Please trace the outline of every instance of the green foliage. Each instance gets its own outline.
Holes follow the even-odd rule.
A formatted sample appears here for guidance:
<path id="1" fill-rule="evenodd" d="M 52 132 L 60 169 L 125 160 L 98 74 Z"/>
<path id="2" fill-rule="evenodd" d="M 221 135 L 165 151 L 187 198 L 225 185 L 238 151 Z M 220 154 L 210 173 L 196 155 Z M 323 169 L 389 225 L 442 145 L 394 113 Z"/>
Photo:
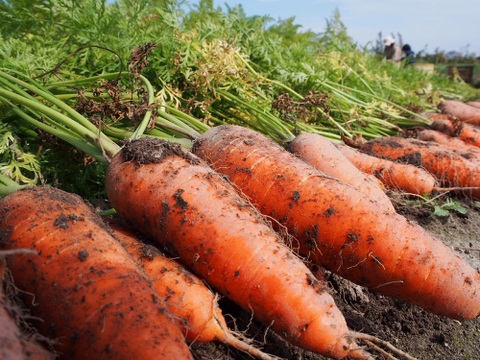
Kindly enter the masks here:
<path id="1" fill-rule="evenodd" d="M 448 216 L 453 212 L 461 215 L 465 215 L 469 212 L 468 211 L 461 203 L 453 200 L 449 198 L 448 198 L 442 203 L 435 204 L 432 213 L 433 216 L 443 217 L 447 217 Z"/>
<path id="2" fill-rule="evenodd" d="M 212 0 L 201 0 L 193 4 L 172 0 L 0 0 L 0 68 L 8 69 L 9 74 L 21 74 L 48 94 L 57 97 L 54 103 L 22 86 L 0 84 L 8 99 L 0 97 L 1 121 L 9 118 L 9 133 L 13 137 L 16 151 L 11 150 L 11 143 L 2 154 L 2 165 L 23 182 L 40 178 L 74 192 L 101 194 L 104 164 L 88 161 L 78 154 L 62 161 L 64 150 L 56 144 L 44 143 L 44 136 L 25 138 L 21 126 L 29 115 L 39 122 L 33 128 L 47 124 L 72 146 L 101 158 L 102 154 L 95 142 L 82 141 L 86 137 L 72 130 L 72 120 L 82 123 L 90 122 L 117 141 L 141 132 L 182 141 L 213 125 L 226 122 L 249 126 L 265 133 L 280 142 L 289 140 L 297 131 L 313 131 L 337 140 L 342 136 L 360 135 L 367 139 L 396 133 L 404 127 L 428 123 L 427 119 L 417 116 L 417 112 L 434 110 L 442 98 L 474 99 L 479 93 L 466 84 L 452 81 L 442 74 L 428 75 L 411 67 L 399 68 L 386 63 L 365 49 L 359 49 L 349 36 L 337 9 L 326 21 L 323 34 L 304 30 L 291 18 L 276 21 L 264 15 L 247 16 L 241 6 L 215 8 Z M 142 74 L 145 86 L 125 88 L 112 82 L 121 70 L 124 82 L 132 70 L 128 65 L 135 48 L 152 43 L 157 44 L 135 80 Z M 106 109 L 103 114 L 92 114 L 85 110 L 81 115 L 73 115 L 79 90 L 86 104 Z M 41 176 L 27 152 L 20 149 L 41 149 L 34 160 L 42 165 Z M 32 104 L 24 99 L 41 103 L 42 110 L 29 108 Z M 135 128 L 142 117 L 150 121 L 142 124 L 142 132 Z M 144 112 L 136 112 L 125 104 L 138 106 Z M 47 108 L 55 110 L 54 116 L 46 114 Z M 127 114 L 119 120 L 118 113 Z M 29 164 L 23 169 L 19 164 Z"/>
<path id="3" fill-rule="evenodd" d="M 36 184 L 40 176 L 40 165 L 34 154 L 23 151 L 17 138 L 7 125 L 0 124 L 0 173 L 20 184 L 28 184 L 32 185 Z"/>
<path id="4" fill-rule="evenodd" d="M 68 192 L 76 193 L 86 199 L 106 199 L 105 182 L 106 164 L 96 161 L 80 152 L 72 149 L 60 144 L 57 144 L 43 151 L 39 155 L 39 160 L 42 164 L 42 168 L 43 183 L 54 186 Z"/>

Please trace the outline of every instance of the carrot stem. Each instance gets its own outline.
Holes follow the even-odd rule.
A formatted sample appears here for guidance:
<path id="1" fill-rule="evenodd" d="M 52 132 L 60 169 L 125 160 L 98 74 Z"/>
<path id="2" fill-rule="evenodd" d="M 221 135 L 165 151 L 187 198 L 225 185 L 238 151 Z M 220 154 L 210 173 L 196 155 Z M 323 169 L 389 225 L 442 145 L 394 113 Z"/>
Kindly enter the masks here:
<path id="1" fill-rule="evenodd" d="M 132 140 L 140 138 L 143 134 L 148 126 L 153 113 L 153 109 L 151 107 L 154 103 L 154 91 L 152 86 L 150 82 L 142 75 L 138 77 L 144 82 L 147 89 L 148 99 L 148 104 L 149 108 L 146 112 L 142 121 L 138 127 L 137 127 L 132 136 L 131 139 Z"/>
<path id="2" fill-rule="evenodd" d="M 31 186 L 28 185 L 21 185 L 16 182 L 5 175 L 0 173 L 0 198 L 4 197 L 21 189 L 26 188 Z"/>
<path id="3" fill-rule="evenodd" d="M 114 155 L 119 151 L 120 147 L 103 134 L 92 124 L 94 130 L 93 131 L 63 114 L 37 101 L 34 101 L 17 94 L 11 91 L 0 88 L 0 97 L 6 98 L 16 103 L 38 111 L 43 114 L 59 122 L 64 126 L 75 133 L 88 143 L 100 143 L 102 148 L 108 156 L 112 157 Z M 28 118 L 24 116 L 24 120 Z M 21 112 L 23 111 L 17 108 Z"/>

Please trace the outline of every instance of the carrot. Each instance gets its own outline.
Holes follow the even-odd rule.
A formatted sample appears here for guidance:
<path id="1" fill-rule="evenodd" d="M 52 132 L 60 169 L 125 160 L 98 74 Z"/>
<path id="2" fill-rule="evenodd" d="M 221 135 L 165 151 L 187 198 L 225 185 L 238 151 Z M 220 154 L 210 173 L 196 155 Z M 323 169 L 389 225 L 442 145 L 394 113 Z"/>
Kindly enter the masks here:
<path id="1" fill-rule="evenodd" d="M 435 112 L 436 113 L 423 113 L 422 115 L 431 120 L 432 122 L 436 120 L 455 120 L 457 119 L 453 116 L 448 114 Z"/>
<path id="2" fill-rule="evenodd" d="M 271 360 L 275 358 L 265 353 L 237 338 L 229 329 L 218 305 L 216 296 L 199 278 L 185 269 L 183 265 L 165 256 L 155 247 L 142 242 L 135 233 L 124 225 L 120 225 L 118 221 L 109 223 L 114 235 L 131 256 L 141 265 L 160 296 L 164 299 L 170 313 L 174 315 L 183 330 L 187 343 L 220 341 L 252 355 L 260 359 Z"/>
<path id="3" fill-rule="evenodd" d="M 380 157 L 412 164 L 424 168 L 434 176 L 444 186 L 458 187 L 460 192 L 464 188 L 463 192 L 476 198 L 480 198 L 480 166 L 455 153 L 430 142 L 410 138 L 392 137 L 386 138 L 378 138 L 361 145 L 361 150 L 369 154 Z"/>
<path id="4" fill-rule="evenodd" d="M 0 251 L 0 329 L 2 329 L 0 333 L 0 359 L 24 359 L 22 346 L 21 344 L 19 330 L 14 320 L 7 311 L 5 297 L 3 293 L 3 281 L 6 267 L 5 264 L 5 260 L 2 256 Z"/>
<path id="5" fill-rule="evenodd" d="M 405 193 L 421 195 L 430 194 L 434 191 L 436 179 L 430 173 L 425 170 L 413 165 L 401 163 L 366 154 L 358 150 L 342 144 L 337 144 L 338 149 L 360 170 L 373 175 L 383 182 L 387 188 L 407 192 Z"/>
<path id="6" fill-rule="evenodd" d="M 469 101 L 465 103 L 468 104 L 466 105 L 472 106 L 476 108 L 480 108 L 480 101 Z"/>
<path id="7" fill-rule="evenodd" d="M 455 117 L 459 120 L 463 122 L 469 123 L 471 124 L 480 125 L 480 109 L 476 107 L 469 105 L 459 101 L 453 100 L 445 100 L 438 106 L 443 113 L 451 115 Z"/>
<path id="8" fill-rule="evenodd" d="M 420 140 L 433 142 L 446 149 L 452 151 L 469 160 L 480 164 L 480 148 L 473 145 L 469 144 L 458 138 L 450 136 L 447 134 L 436 130 L 428 129 L 424 129 L 416 132 L 416 137 Z"/>
<path id="9" fill-rule="evenodd" d="M 31 360 L 52 360 L 57 357 L 51 352 L 34 339 L 22 339 L 23 350 L 26 356 L 26 359 Z"/>
<path id="10" fill-rule="evenodd" d="M 480 147 L 480 128 L 476 126 L 466 123 L 461 122 L 456 120 L 442 119 L 437 119 L 431 124 L 431 128 L 438 131 L 442 132 L 448 135 L 459 139 L 473 146 Z"/>
<path id="11" fill-rule="evenodd" d="M 54 359 L 54 355 L 36 341 L 34 337 L 25 335 L 20 329 L 11 312 L 14 308 L 14 313 L 21 316 L 19 306 L 8 300 L 4 292 L 3 287 L 5 283 L 6 264 L 4 256 L 7 253 L 4 251 L 0 251 L 0 337 L 0 359 L 19 360 L 50 360 Z M 10 256 L 20 253 L 23 250 L 19 250 L 10 254 Z"/>
<path id="12" fill-rule="evenodd" d="M 377 201 L 379 205 L 383 207 L 385 211 L 396 212 L 390 200 L 383 190 L 377 186 L 376 182 L 371 180 L 372 175 L 365 174 L 352 164 L 332 142 L 326 138 L 318 134 L 312 133 L 302 133 L 294 138 L 288 145 L 288 150 L 300 158 L 327 174 L 341 180 L 355 188 L 366 195 Z"/>
<path id="13" fill-rule="evenodd" d="M 26 293 L 33 294 L 33 300 L 25 301 L 30 307 L 33 315 L 45 319 L 38 324 L 39 331 L 49 338 L 58 340 L 56 349 L 65 359 L 193 359 L 180 330 L 167 313 L 165 306 L 140 268 L 112 236 L 99 217 L 80 197 L 50 187 L 37 187 L 18 191 L 0 201 L 0 247 L 6 249 L 22 248 L 35 250 L 37 254 L 27 253 L 9 257 L 7 261 L 16 286 Z"/>
<path id="14" fill-rule="evenodd" d="M 107 195 L 118 214 L 140 231 L 164 246 L 198 276 L 206 281 L 211 286 L 246 310 L 252 312 L 255 317 L 288 341 L 305 349 L 336 358 L 350 357 L 363 359 L 371 357 L 355 344 L 354 339 L 357 335 L 348 329 L 344 318 L 324 284 L 317 281 L 303 262 L 284 245 L 278 236 L 254 207 L 235 191 L 233 186 L 194 155 L 183 150 L 179 145 L 153 138 L 144 138 L 128 143 L 111 161 L 106 178 Z"/>
<path id="15" fill-rule="evenodd" d="M 297 158 L 266 137 L 252 130 L 232 125 L 221 125 L 208 130 L 195 142 L 192 151 L 230 179 L 265 214 L 274 218 L 288 229 L 298 242 L 292 242 L 293 249 L 316 263 L 356 283 L 390 296 L 408 301 L 434 313 L 457 319 L 472 319 L 480 314 L 480 275 L 453 251 L 422 228 L 396 213 L 386 213 L 372 200 L 346 184 L 326 176 L 308 164 Z"/>

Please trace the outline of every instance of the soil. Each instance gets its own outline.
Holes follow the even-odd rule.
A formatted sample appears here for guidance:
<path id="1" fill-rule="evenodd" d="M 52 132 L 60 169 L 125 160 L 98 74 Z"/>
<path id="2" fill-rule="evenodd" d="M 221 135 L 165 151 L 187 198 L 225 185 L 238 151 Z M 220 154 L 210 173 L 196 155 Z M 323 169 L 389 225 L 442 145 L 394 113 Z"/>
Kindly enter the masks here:
<path id="1" fill-rule="evenodd" d="M 389 342 L 414 358 L 428 360 L 446 359 L 455 360 L 480 359 L 480 318 L 462 323 L 458 321 L 431 314 L 414 305 L 377 294 L 332 274 L 327 274 L 332 293 L 338 306 L 343 312 L 349 327 L 353 330 L 377 336 Z M 445 201 L 441 198 L 429 204 L 405 198 L 400 194 L 390 194 L 397 211 L 412 221 L 415 221 L 449 246 L 455 249 L 459 255 L 469 262 L 480 272 L 480 202 L 465 198 L 452 198 L 467 210 L 466 215 L 452 209 L 447 216 L 433 215 L 434 205 Z M 252 316 L 225 298 L 220 300 L 220 305 L 229 322 L 230 326 L 254 341 L 255 345 L 268 353 L 284 359 L 301 360 L 319 360 L 328 358 L 308 352 L 291 345 L 250 317 Z M 206 344 L 194 343 L 191 348 L 196 360 L 240 360 L 253 359 L 250 355 L 238 351 L 221 343 L 210 343 Z M 376 359 L 389 359 L 377 352 Z"/>

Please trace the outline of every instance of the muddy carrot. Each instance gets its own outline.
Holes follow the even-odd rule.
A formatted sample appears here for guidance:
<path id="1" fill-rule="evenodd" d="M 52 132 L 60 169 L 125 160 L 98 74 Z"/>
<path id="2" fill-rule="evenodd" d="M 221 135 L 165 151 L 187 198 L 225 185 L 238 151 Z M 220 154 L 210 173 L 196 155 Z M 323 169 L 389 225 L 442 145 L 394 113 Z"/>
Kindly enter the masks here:
<path id="1" fill-rule="evenodd" d="M 312 133 L 302 133 L 294 138 L 288 145 L 288 150 L 303 160 L 312 165 L 326 174 L 345 182 L 378 202 L 379 206 L 383 206 L 385 210 L 394 212 L 395 210 L 389 198 L 382 189 L 377 186 L 376 182 L 371 180 L 371 175 L 368 175 L 359 170 L 330 140 L 318 134 Z"/>
<path id="2" fill-rule="evenodd" d="M 354 341 L 357 336 L 348 329 L 344 318 L 324 284 L 317 281 L 303 262 L 288 248 L 256 209 L 223 177 L 214 171 L 197 157 L 183 150 L 180 146 L 157 139 L 144 138 L 127 143 L 120 153 L 115 156 L 109 166 L 106 179 L 107 195 L 119 215 L 130 222 L 135 228 L 165 247 L 193 272 L 215 289 L 235 302 L 281 336 L 300 347 L 335 358 L 370 358 Z"/>
<path id="3" fill-rule="evenodd" d="M 28 336 L 22 332 L 13 315 L 12 312 L 17 313 L 17 316 L 21 316 L 20 311 L 20 307 L 8 298 L 5 294 L 3 288 L 9 288 L 5 284 L 6 264 L 5 259 L 6 251 L 0 251 L 0 359 L 17 360 L 54 360 L 54 355 L 45 348 L 31 336 Z M 21 253 L 21 248 L 15 252 L 11 252 L 9 256 Z"/>
<path id="4" fill-rule="evenodd" d="M 433 143 L 416 139 L 396 137 L 388 137 L 374 139 L 362 145 L 361 150 L 372 155 L 411 164 L 425 169 L 437 178 L 442 186 L 447 187 L 457 187 L 467 195 L 472 196 L 476 198 L 480 198 L 480 166 L 474 162 L 470 161 L 456 153 Z"/>
<path id="5" fill-rule="evenodd" d="M 395 297 L 418 305 L 434 313 L 457 319 L 472 319 L 480 314 L 480 276 L 476 270 L 449 248 L 422 228 L 396 213 L 387 213 L 378 208 L 375 202 L 350 186 L 322 174 L 316 169 L 297 158 L 266 137 L 252 130 L 232 125 L 221 125 L 208 130 L 194 144 L 193 151 L 227 177 L 265 214 L 275 219 L 289 230 L 299 242 L 291 242 L 294 250 L 322 266 L 350 280 L 386 295 Z"/>
<path id="6" fill-rule="evenodd" d="M 429 129 L 424 129 L 416 132 L 416 137 L 420 140 L 433 142 L 446 149 L 454 152 L 468 160 L 480 164 L 480 148 L 473 145 L 467 143 L 460 139 L 456 137 L 449 136 L 449 135 L 440 131 Z"/>
<path id="7" fill-rule="evenodd" d="M 228 327 L 222 312 L 217 303 L 217 296 L 196 276 L 186 269 L 183 265 L 161 253 L 157 247 L 142 242 L 141 236 L 137 235 L 134 231 L 118 221 L 108 221 L 109 225 L 113 229 L 113 234 L 127 251 L 141 266 L 159 294 L 164 300 L 168 309 L 183 330 L 187 343 L 219 341 L 245 352 L 259 359 L 268 360 L 274 360 L 273 356 L 267 354 L 239 339 Z"/>
<path id="8" fill-rule="evenodd" d="M 39 331 L 49 338 L 57 340 L 56 350 L 66 359 L 193 359 L 180 330 L 168 314 L 165 306 L 141 269 L 111 235 L 94 210 L 79 197 L 54 188 L 36 187 L 31 189 L 18 191 L 2 199 L 0 203 L 0 248 L 7 249 L 21 248 L 35 250 L 36 254 L 26 253 L 8 257 L 7 262 L 16 286 L 33 297 L 25 300 L 26 305 L 32 304 L 32 314 L 45 320 L 37 323 Z"/>
<path id="9" fill-rule="evenodd" d="M 469 101 L 465 103 L 468 104 L 466 105 L 472 106 L 476 108 L 480 108 L 480 101 Z"/>
<path id="10" fill-rule="evenodd" d="M 436 181 L 433 175 L 423 169 L 416 166 L 381 158 L 367 154 L 346 145 L 338 144 L 337 147 L 353 164 L 361 170 L 376 177 L 385 184 L 386 187 L 411 194 L 424 195 L 430 194 L 434 191 Z"/>
<path id="11" fill-rule="evenodd" d="M 452 137 L 460 139 L 468 144 L 473 145 L 480 148 L 480 127 L 475 126 L 470 124 L 461 122 L 456 120 L 442 119 L 437 119 L 431 124 L 431 128 L 438 131 L 442 132 Z"/>
<path id="12" fill-rule="evenodd" d="M 460 121 L 476 125 L 480 125 L 480 109 L 476 107 L 469 105 L 459 101 L 453 100 L 444 100 L 439 106 L 439 108 L 443 113 L 454 116 L 456 118 Z"/>

